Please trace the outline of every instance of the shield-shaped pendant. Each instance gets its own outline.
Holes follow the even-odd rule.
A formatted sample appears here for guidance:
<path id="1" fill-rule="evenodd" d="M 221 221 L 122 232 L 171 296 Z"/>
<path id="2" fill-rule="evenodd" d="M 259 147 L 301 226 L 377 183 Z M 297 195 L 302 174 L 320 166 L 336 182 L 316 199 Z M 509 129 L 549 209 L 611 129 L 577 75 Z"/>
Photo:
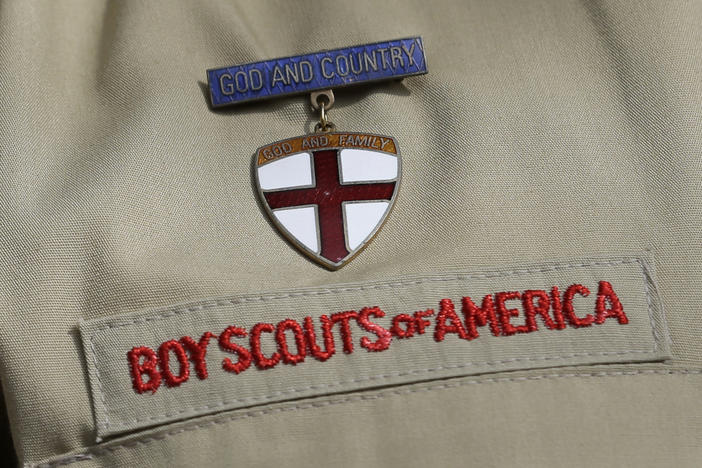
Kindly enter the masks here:
<path id="1" fill-rule="evenodd" d="M 259 148 L 254 155 L 254 175 L 260 199 L 272 222 L 289 241 L 310 258 L 331 269 L 338 269 L 355 257 L 376 235 L 392 210 L 399 188 L 401 173 L 401 159 L 396 141 L 391 137 L 363 133 L 333 132 L 306 135 L 276 142 Z"/>

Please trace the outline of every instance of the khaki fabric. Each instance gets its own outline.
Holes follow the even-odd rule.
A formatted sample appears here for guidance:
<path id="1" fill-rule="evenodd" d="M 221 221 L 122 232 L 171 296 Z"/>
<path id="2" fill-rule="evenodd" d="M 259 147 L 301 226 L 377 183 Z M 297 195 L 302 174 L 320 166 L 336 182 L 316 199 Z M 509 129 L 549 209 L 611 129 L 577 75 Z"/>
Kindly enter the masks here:
<path id="1" fill-rule="evenodd" d="M 702 6 L 699 2 L 543 1 L 331 1 L 85 2 L 2 1 L 0 14 L 0 374 L 14 444 L 20 463 L 82 466 L 279 465 L 674 466 L 697 466 L 702 455 L 700 294 L 702 251 L 702 130 Z M 593 366 L 486 375 L 261 406 L 175 423 L 95 445 L 96 428 L 78 322 L 208 298 L 471 270 L 560 259 L 626 255 L 643 250 L 653 255 L 662 305 L 667 310 L 673 359 L 664 363 Z M 393 135 L 403 155 L 403 186 L 391 217 L 373 243 L 353 263 L 334 273 L 302 257 L 272 228 L 259 208 L 250 175 L 251 154 L 261 145 L 310 131 L 316 122 L 304 95 L 214 112 L 207 107 L 206 68 L 412 35 L 423 35 L 429 75 L 339 91 L 330 117 L 340 129 Z"/>
<path id="2" fill-rule="evenodd" d="M 603 363 L 664 361 L 671 358 L 665 319 L 647 260 L 642 257 L 582 261 L 574 264 L 552 263 L 502 271 L 424 276 L 406 276 L 399 280 L 281 291 L 272 295 L 244 296 L 181 305 L 176 307 L 117 316 L 81 323 L 81 335 L 89 374 L 98 437 L 118 434 L 166 422 L 253 405 L 391 385 L 501 371 Z M 364 338 L 378 350 L 368 353 L 358 337 L 370 334 L 356 323 L 348 324 L 350 349 L 340 343 L 338 325 L 330 336 L 338 352 L 319 364 L 310 353 L 295 365 L 278 365 L 264 371 L 246 369 L 235 376 L 221 369 L 222 359 L 243 360 L 215 346 L 205 348 L 208 373 L 205 379 L 191 379 L 176 388 L 138 394 L 130 383 L 126 352 L 138 345 L 160 350 L 161 343 L 185 335 L 197 340 L 206 332 L 220 334 L 232 324 L 249 329 L 254 323 L 278 323 L 289 318 L 302 322 L 305 313 L 314 321 L 323 315 L 362 309 L 358 304 L 381 304 L 370 320 L 390 331 L 393 317 L 418 310 L 432 313 L 424 319 L 426 328 L 403 340 L 388 340 L 386 349 L 377 334 Z M 597 278 L 613 279 L 626 324 L 614 317 L 589 327 L 567 327 L 549 330 L 541 316 L 533 318 L 535 330 L 528 334 L 505 335 L 496 318 L 494 325 L 500 334 L 494 337 L 487 326 L 479 331 L 476 325 L 474 340 L 461 339 L 454 333 L 434 339 L 438 326 L 441 298 L 462 298 L 469 290 L 479 305 L 485 292 L 493 302 L 490 287 L 501 291 L 550 290 L 553 284 L 597 285 Z M 596 292 L 578 298 L 573 307 L 582 316 L 595 312 Z M 280 355 L 272 338 L 260 340 L 263 356 Z M 285 347 L 296 356 L 301 352 L 289 332 Z M 453 321 L 445 322 L 453 329 Z M 514 321 L 525 323 L 523 317 Z"/>
<path id="3" fill-rule="evenodd" d="M 479 466 L 658 467 L 699 466 L 698 399 L 702 379 L 699 374 L 592 369 L 592 373 L 564 371 L 553 374 L 455 380 L 428 385 L 403 387 L 391 390 L 325 398 L 311 402 L 289 404 L 202 419 L 108 443 L 91 453 L 82 453 L 62 459 L 80 466 L 138 466 L 146 460 L 151 464 L 164 467 L 169 461 L 178 466 L 311 466 Z"/>

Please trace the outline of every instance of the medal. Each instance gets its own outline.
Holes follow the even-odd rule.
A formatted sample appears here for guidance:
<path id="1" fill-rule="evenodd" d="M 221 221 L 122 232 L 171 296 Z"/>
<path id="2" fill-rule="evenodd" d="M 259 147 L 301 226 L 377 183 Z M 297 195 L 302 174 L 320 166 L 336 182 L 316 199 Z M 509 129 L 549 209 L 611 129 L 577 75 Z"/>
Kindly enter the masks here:
<path id="1" fill-rule="evenodd" d="M 262 203 L 274 224 L 287 238 L 303 252 L 328 268 L 336 269 L 347 263 L 366 246 L 382 226 L 393 206 L 400 185 L 401 163 L 397 142 L 391 137 L 365 133 L 337 132 L 334 125 L 326 119 L 326 109 L 333 107 L 333 92 L 312 93 L 314 106 L 319 107 L 320 121 L 316 126 L 316 133 L 288 139 L 261 147 L 254 154 L 254 172 L 258 191 Z"/>
<path id="2" fill-rule="evenodd" d="M 253 173 L 261 204 L 275 227 L 300 251 L 327 268 L 334 270 L 345 265 L 366 247 L 382 227 L 393 207 L 400 185 L 402 164 L 398 144 L 393 137 L 374 133 L 338 131 L 326 114 L 334 105 L 333 88 L 381 80 L 398 79 L 427 72 L 421 38 L 415 37 L 209 70 L 208 83 L 213 107 L 217 107 L 279 96 L 309 92 L 312 108 L 320 114 L 314 133 L 286 139 L 258 147 L 253 158 Z"/>

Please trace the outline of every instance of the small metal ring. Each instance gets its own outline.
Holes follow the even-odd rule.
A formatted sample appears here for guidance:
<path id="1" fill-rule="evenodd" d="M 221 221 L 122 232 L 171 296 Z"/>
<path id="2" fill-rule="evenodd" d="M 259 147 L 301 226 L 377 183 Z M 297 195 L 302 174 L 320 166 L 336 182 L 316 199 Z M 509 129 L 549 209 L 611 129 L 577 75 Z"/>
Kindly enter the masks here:
<path id="1" fill-rule="evenodd" d="M 321 122 L 319 122 L 315 125 L 314 130 L 316 133 L 325 132 L 323 133 L 333 132 L 337 129 L 334 123 L 330 121 L 327 121 L 323 126 Z"/>
<path id="2" fill-rule="evenodd" d="M 333 107 L 335 100 L 333 90 L 329 89 L 325 89 L 327 90 L 314 91 L 310 93 L 310 98 L 311 104 L 314 110 L 319 110 L 324 101 L 326 101 L 325 107 L 327 112 Z"/>
<path id="3" fill-rule="evenodd" d="M 322 127 L 326 127 L 328 119 L 326 114 L 325 107 L 326 107 L 324 102 L 321 102 L 320 111 L 320 123 Z"/>

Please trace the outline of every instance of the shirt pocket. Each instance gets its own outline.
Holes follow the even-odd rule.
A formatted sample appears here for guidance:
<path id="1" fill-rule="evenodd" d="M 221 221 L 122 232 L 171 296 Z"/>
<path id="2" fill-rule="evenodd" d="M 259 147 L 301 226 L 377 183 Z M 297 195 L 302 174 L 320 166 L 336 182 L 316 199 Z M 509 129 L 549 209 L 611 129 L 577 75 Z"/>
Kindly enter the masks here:
<path id="1" fill-rule="evenodd" d="M 240 295 L 81 322 L 80 328 L 89 376 L 98 439 L 153 426 L 223 411 L 292 400 L 478 374 L 562 366 L 661 361 L 670 358 L 668 333 L 648 257 L 641 255 L 542 263 L 489 271 L 403 275 L 389 280 Z"/>

